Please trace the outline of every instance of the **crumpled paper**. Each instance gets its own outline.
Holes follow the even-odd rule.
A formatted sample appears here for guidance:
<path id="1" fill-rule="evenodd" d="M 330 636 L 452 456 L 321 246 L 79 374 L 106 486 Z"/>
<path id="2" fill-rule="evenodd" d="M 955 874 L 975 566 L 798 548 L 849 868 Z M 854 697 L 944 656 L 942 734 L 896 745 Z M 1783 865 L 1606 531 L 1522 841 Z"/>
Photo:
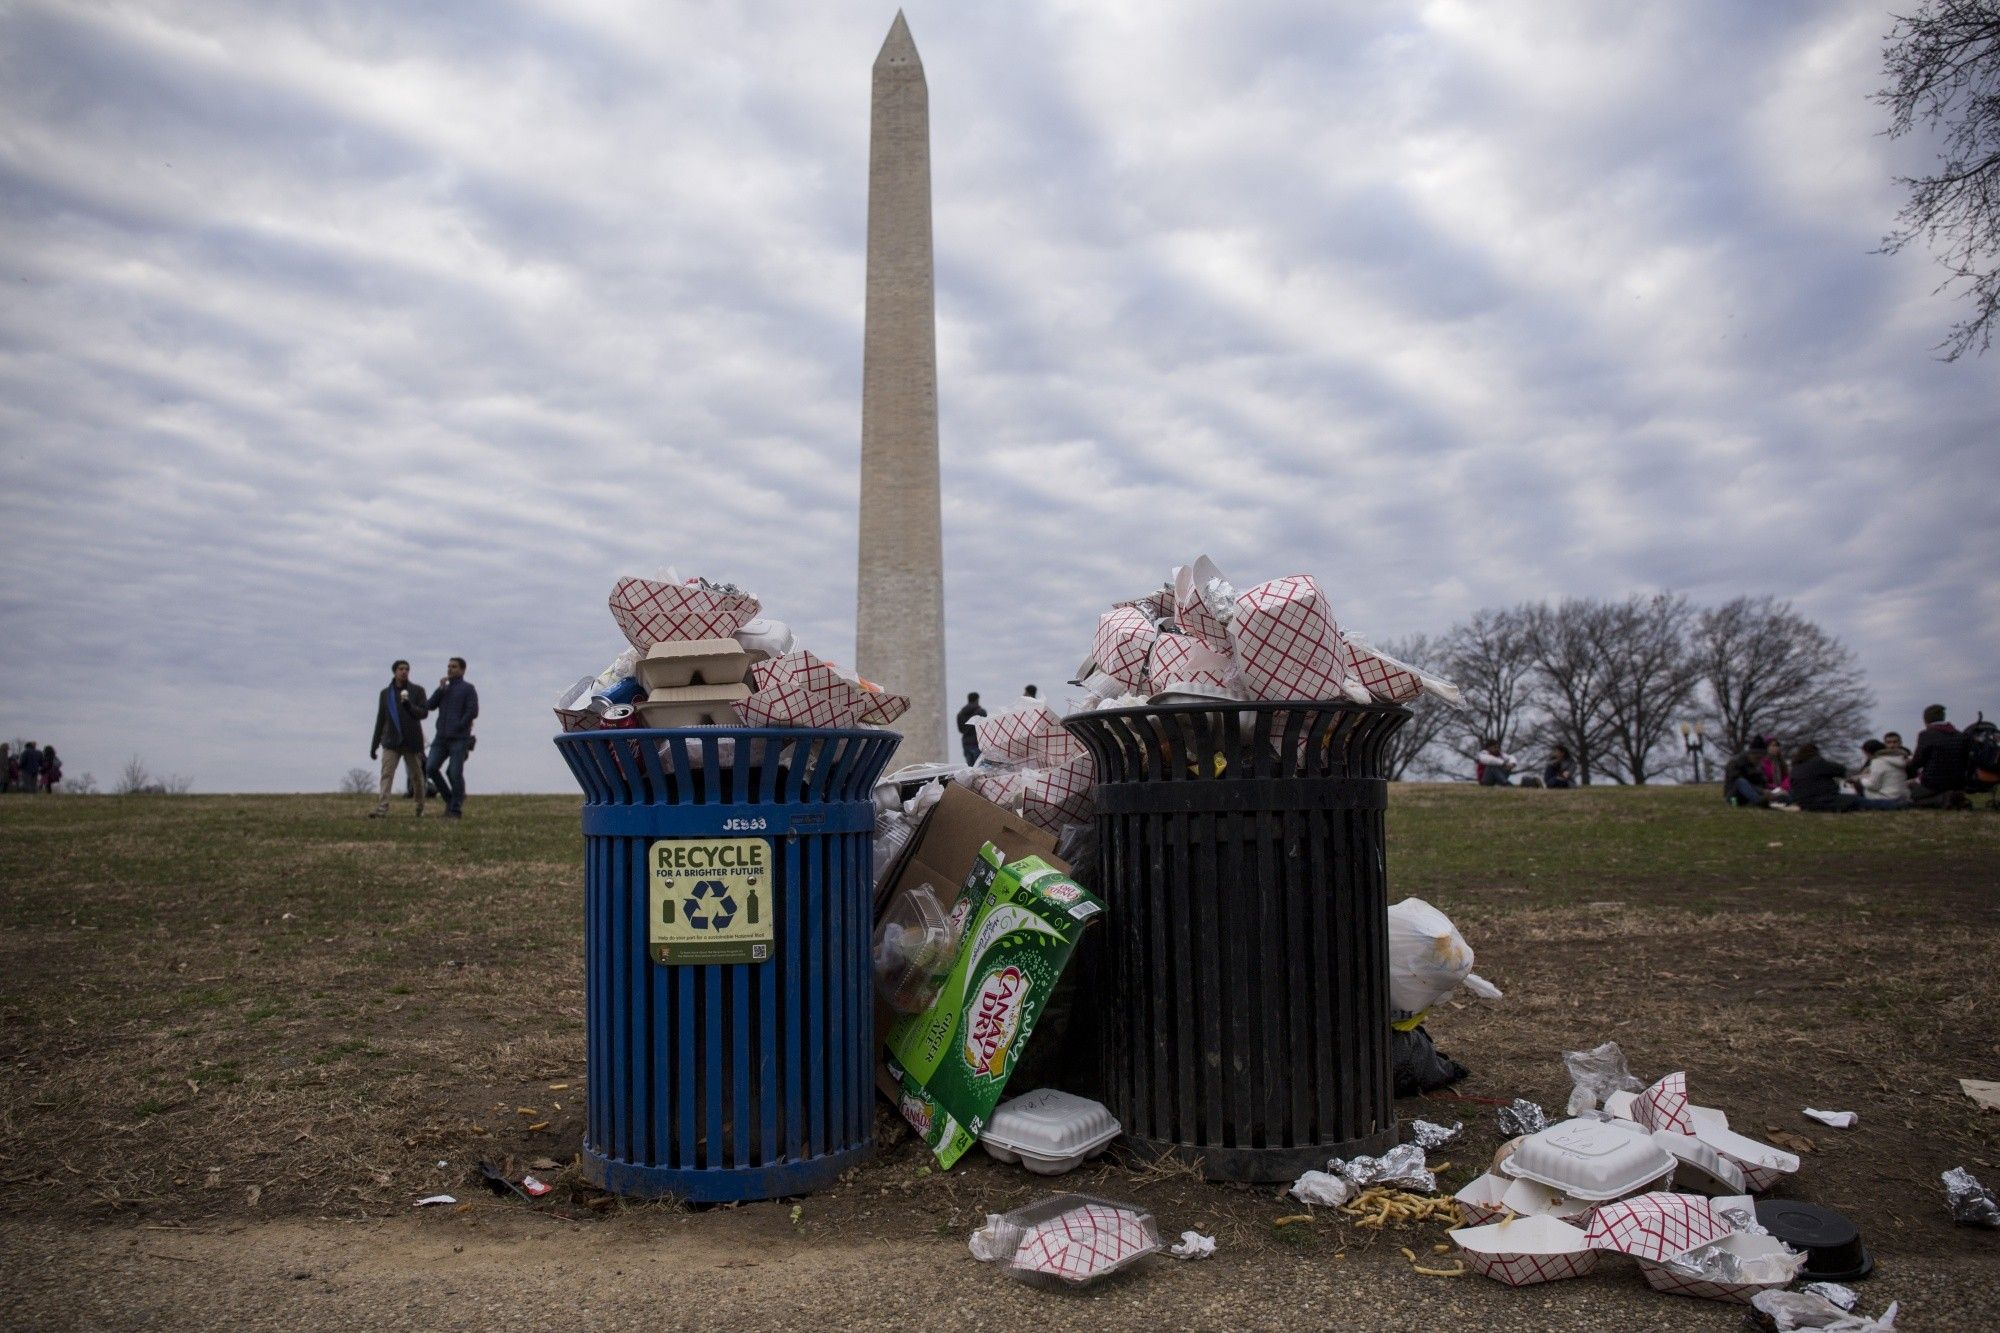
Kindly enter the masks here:
<path id="1" fill-rule="evenodd" d="M 1169 1253 L 1177 1258 L 1186 1260 L 1212 1257 L 1216 1249 L 1216 1239 L 1212 1236 L 1205 1236 L 1192 1230 L 1182 1232 L 1179 1242 L 1170 1247 Z"/>
<path id="2" fill-rule="evenodd" d="M 2000 1228 L 2000 1204 L 1986 1187 L 1963 1166 L 1941 1173 L 1950 1210 L 1955 1221 L 1961 1224 Z"/>
<path id="3" fill-rule="evenodd" d="M 1330 1207 L 1337 1207 L 1346 1204 L 1354 1192 L 1353 1187 L 1341 1176 L 1317 1170 L 1309 1170 L 1302 1174 L 1290 1188 L 1291 1195 L 1306 1204 Z"/>
<path id="4" fill-rule="evenodd" d="M 1900 1304 L 1893 1302 L 1877 1320 L 1848 1313 L 1836 1304 L 1810 1292 L 1766 1291 L 1751 1297 L 1750 1308 L 1765 1322 L 1780 1333 L 1792 1333 L 1796 1330 L 1823 1330 L 1827 1333 L 1890 1333 L 1894 1328 Z"/>
<path id="5" fill-rule="evenodd" d="M 975 1259 L 981 1262 L 993 1262 L 1007 1258 L 1018 1247 L 1022 1228 L 1008 1223 L 1001 1214 L 988 1214 L 984 1223 L 973 1231 L 968 1242 L 970 1251 Z"/>
<path id="6" fill-rule="evenodd" d="M 1410 1125 L 1413 1142 L 1427 1151 L 1446 1146 L 1458 1137 L 1463 1127 L 1462 1122 L 1455 1122 L 1448 1127 L 1424 1120 L 1415 1120 Z"/>
<path id="7" fill-rule="evenodd" d="M 1548 1127 L 1548 1120 L 1545 1112 L 1538 1104 L 1528 1100 L 1517 1098 L 1508 1106 L 1497 1111 L 1501 1135 L 1511 1138 L 1538 1133 Z"/>
<path id="8" fill-rule="evenodd" d="M 1587 1050 L 1563 1052 L 1562 1061 L 1572 1080 L 1573 1088 L 1567 1104 L 1567 1114 L 1574 1118 L 1596 1109 L 1611 1093 L 1621 1091 L 1638 1092 L 1646 1086 L 1630 1072 L 1625 1054 L 1614 1039 Z"/>
<path id="9" fill-rule="evenodd" d="M 797 649 L 759 664 L 752 668 L 757 689 L 735 707 L 745 726 L 761 727 L 847 728 L 858 725 L 879 726 L 893 721 L 905 712 L 910 704 L 906 696 L 868 690 L 807 650 Z"/>
<path id="10" fill-rule="evenodd" d="M 1858 1113 L 1850 1111 L 1834 1111 L 1805 1108 L 1802 1113 L 1808 1117 L 1831 1127 L 1845 1129 L 1854 1127 L 1859 1121 Z"/>
<path id="11" fill-rule="evenodd" d="M 1342 1177 L 1352 1185 L 1362 1188 L 1377 1185 L 1395 1186 L 1419 1193 L 1430 1193 L 1436 1190 L 1435 1176 L 1426 1167 L 1426 1153 L 1421 1145 L 1413 1143 L 1396 1146 L 1378 1157 L 1360 1156 L 1350 1159 L 1330 1159 L 1327 1170 Z"/>

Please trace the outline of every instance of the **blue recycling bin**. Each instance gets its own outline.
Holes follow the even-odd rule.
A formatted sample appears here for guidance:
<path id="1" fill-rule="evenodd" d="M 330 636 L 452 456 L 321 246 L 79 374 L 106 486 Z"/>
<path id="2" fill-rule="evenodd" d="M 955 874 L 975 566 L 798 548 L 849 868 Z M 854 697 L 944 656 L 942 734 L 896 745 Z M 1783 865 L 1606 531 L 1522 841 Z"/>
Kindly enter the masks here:
<path id="1" fill-rule="evenodd" d="M 829 1184 L 870 1152 L 873 1136 L 871 924 L 873 787 L 901 737 L 886 731 L 700 727 L 573 732 L 555 742 L 584 791 L 587 1083 L 583 1165 L 585 1176 L 613 1193 L 704 1202 L 744 1201 L 804 1193 Z"/>

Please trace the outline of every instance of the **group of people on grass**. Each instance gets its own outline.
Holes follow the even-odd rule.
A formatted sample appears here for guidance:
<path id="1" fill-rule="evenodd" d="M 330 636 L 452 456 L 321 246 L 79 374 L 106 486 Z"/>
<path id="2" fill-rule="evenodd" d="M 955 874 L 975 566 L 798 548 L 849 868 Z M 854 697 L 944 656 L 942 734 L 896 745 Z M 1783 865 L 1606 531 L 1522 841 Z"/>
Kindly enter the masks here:
<path id="1" fill-rule="evenodd" d="M 1946 720 L 1944 705 L 1933 705 L 1924 710 L 1924 725 L 1913 752 L 1895 731 L 1861 743 L 1861 762 L 1851 768 L 1822 753 L 1816 742 L 1801 743 L 1788 753 L 1779 738 L 1759 736 L 1727 763 L 1722 790 L 1731 805 L 1794 811 L 1838 812 L 1914 808 L 1966 808 L 1971 794 L 1994 791 L 2000 780 L 2000 729 L 1982 719 L 1963 732 Z M 1475 779 L 1482 786 L 1537 786 L 1560 789 L 1577 785 L 1577 766 L 1566 746 L 1554 745 L 1538 777 L 1531 771 L 1516 776 L 1521 761 L 1504 750 L 1498 738 L 1486 737 L 1476 758 Z"/>
<path id="2" fill-rule="evenodd" d="M 461 819 L 466 795 L 463 763 L 475 744 L 472 728 L 478 713 L 478 692 L 465 678 L 465 659 L 452 656 L 434 694 L 410 681 L 410 664 L 404 659 L 392 663 L 392 680 L 379 694 L 369 758 L 380 757 L 379 800 L 369 817 L 386 817 L 398 767 L 406 768 L 417 817 L 423 816 L 428 789 L 434 789 L 445 800 L 445 819 Z M 423 720 L 436 713 L 436 735 L 426 753 Z"/>
<path id="3" fill-rule="evenodd" d="M 1792 811 L 1839 812 L 1917 808 L 1967 808 L 1970 794 L 1993 791 L 1997 777 L 1993 726 L 1983 721 L 1963 732 L 1947 720 L 1944 705 L 1926 707 L 1914 752 L 1904 746 L 1901 734 L 1892 731 L 1861 743 L 1862 763 L 1852 768 L 1822 754 L 1816 743 L 1802 743 L 1787 756 L 1779 739 L 1759 736 L 1729 761 L 1724 774 L 1724 793 L 1731 805 Z"/>
<path id="4" fill-rule="evenodd" d="M 39 746 L 33 741 L 27 741 L 18 754 L 13 751 L 11 743 L 0 743 L 0 792 L 21 792 L 29 794 L 50 794 L 63 777 L 60 761 L 54 746 Z"/>

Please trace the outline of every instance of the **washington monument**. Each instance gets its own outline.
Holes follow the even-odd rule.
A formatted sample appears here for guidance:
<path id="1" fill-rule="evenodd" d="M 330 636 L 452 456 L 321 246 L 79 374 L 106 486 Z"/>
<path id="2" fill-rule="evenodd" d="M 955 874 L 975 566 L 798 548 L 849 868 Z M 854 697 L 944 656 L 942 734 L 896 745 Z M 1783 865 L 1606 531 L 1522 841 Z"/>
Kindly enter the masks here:
<path id="1" fill-rule="evenodd" d="M 864 677 L 910 697 L 911 708 L 901 721 L 897 764 L 940 761 L 945 757 L 944 638 L 936 361 L 927 88 L 920 60 L 904 18 L 899 11 L 873 66 L 863 383 L 857 636 L 857 668 Z"/>

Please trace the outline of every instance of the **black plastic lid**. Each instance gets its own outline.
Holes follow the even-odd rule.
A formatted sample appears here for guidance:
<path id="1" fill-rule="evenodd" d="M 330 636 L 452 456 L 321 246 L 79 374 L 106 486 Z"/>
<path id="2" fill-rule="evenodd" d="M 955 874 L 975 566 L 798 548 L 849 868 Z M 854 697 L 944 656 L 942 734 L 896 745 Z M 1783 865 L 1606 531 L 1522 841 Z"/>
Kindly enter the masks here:
<path id="1" fill-rule="evenodd" d="M 1869 1275 L 1874 1261 L 1860 1240 L 1856 1226 L 1842 1214 L 1813 1203 L 1788 1199 L 1765 1199 L 1754 1205 L 1758 1222 L 1775 1238 L 1807 1254 L 1807 1264 L 1802 1277 L 1811 1280 L 1853 1281 Z"/>

